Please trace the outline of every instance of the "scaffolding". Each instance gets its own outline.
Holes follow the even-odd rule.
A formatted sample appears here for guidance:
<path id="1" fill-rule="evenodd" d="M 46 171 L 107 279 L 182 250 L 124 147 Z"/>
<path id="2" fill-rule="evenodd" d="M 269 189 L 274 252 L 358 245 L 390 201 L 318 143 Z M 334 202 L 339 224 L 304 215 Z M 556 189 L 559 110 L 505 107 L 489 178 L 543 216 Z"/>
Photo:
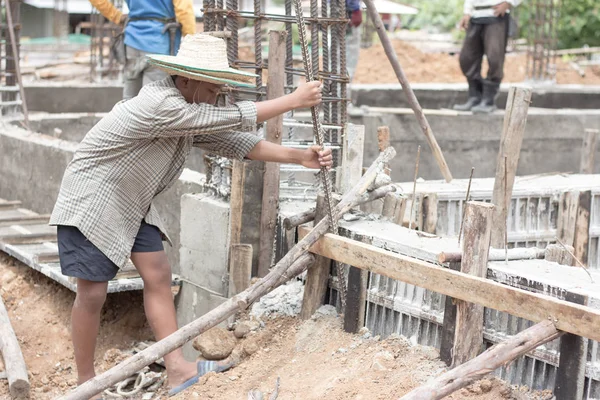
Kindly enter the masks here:
<path id="1" fill-rule="evenodd" d="M 122 28 L 115 24 L 107 20 L 93 7 L 90 17 L 90 78 L 90 82 L 97 82 L 105 78 L 116 80 L 121 72 L 121 66 L 115 58 L 111 50 L 111 45 L 112 41 L 120 32 Z M 122 0 L 117 0 L 112 4 L 121 11 L 123 3 Z"/>
<path id="2" fill-rule="evenodd" d="M 544 82 L 554 82 L 556 78 L 557 67 L 556 62 L 557 36 L 557 25 L 560 8 L 560 0 L 533 0 L 528 4 L 530 11 L 528 30 L 527 65 L 526 80 L 537 83 Z"/>
<path id="3" fill-rule="evenodd" d="M 245 99 L 262 100 L 266 99 L 266 87 L 263 81 L 263 72 L 268 69 L 268 62 L 263 55 L 265 30 L 270 26 L 283 24 L 287 33 L 285 65 L 285 92 L 290 94 L 296 87 L 299 79 L 305 77 L 305 72 L 299 60 L 300 52 L 294 42 L 298 18 L 292 12 L 293 0 L 285 0 L 285 14 L 266 13 L 264 2 L 254 0 L 253 11 L 242 11 L 237 0 L 204 0 L 204 32 L 218 32 L 227 31 L 227 48 L 229 64 L 237 68 L 251 70 L 257 75 L 254 88 L 232 88 L 226 101 L 231 102 Z M 325 132 L 325 146 L 332 148 L 334 159 L 331 178 L 335 182 L 336 170 L 343 150 L 341 138 L 345 135 L 347 120 L 348 85 L 349 79 L 346 67 L 346 31 L 348 24 L 345 0 L 312 0 L 303 3 L 311 41 L 310 50 L 313 68 L 313 75 L 323 82 L 323 102 L 321 112 L 322 121 Z M 296 179 L 317 172 L 300 167 L 282 165 L 281 170 L 283 179 L 281 183 L 282 197 L 290 199 L 314 199 L 314 193 L 318 183 L 318 179 Z M 284 135 L 283 145 L 302 148 L 313 144 L 312 126 L 307 117 L 300 114 L 289 113 L 284 120 Z M 239 58 L 239 41 L 240 23 L 253 25 L 253 47 L 254 57 L 252 61 Z M 215 173 L 214 165 L 224 166 L 220 159 L 218 163 L 207 161 L 207 178 L 223 177 L 221 171 Z M 210 161 L 217 159 L 209 156 Z"/>

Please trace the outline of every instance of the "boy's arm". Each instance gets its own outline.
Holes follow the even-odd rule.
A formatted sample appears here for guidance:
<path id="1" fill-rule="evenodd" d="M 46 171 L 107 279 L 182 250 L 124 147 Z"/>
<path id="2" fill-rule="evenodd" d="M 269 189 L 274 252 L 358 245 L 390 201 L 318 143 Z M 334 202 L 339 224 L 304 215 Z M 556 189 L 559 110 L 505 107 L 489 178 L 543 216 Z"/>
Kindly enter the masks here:
<path id="1" fill-rule="evenodd" d="M 182 35 L 185 36 L 189 34 L 194 34 L 196 31 L 196 20 L 192 0 L 173 0 L 173 3 L 176 19 L 181 25 Z"/>
<path id="2" fill-rule="evenodd" d="M 110 1 L 106 0 L 90 0 L 90 3 L 106 18 L 117 25 L 121 23 L 122 14 Z"/>

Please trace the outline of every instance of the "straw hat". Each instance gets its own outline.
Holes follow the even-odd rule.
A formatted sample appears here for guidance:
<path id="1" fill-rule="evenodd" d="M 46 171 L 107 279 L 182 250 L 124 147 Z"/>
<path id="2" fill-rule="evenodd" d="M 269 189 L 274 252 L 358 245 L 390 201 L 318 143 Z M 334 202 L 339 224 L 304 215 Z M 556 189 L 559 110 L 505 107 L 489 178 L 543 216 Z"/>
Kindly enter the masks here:
<path id="1" fill-rule="evenodd" d="M 253 87 L 252 79 L 257 75 L 232 68 L 228 65 L 225 40 L 205 34 L 199 33 L 191 35 L 187 35 L 183 38 L 178 52 L 176 56 L 162 55 L 148 55 L 149 61 L 160 69 L 172 75 L 184 76 L 191 79 L 220 84 L 227 84 L 239 86 Z"/>

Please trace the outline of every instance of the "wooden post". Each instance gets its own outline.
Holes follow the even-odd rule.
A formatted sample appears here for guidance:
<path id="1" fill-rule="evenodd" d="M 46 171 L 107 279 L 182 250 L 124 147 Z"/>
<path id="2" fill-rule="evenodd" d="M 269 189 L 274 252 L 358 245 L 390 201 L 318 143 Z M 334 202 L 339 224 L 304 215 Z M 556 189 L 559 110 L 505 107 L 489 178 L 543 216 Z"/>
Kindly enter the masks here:
<path id="1" fill-rule="evenodd" d="M 465 218 L 463 248 L 463 256 L 461 262 L 461 272 L 482 278 L 486 278 L 492 223 L 491 224 L 494 206 L 488 203 L 478 202 L 468 202 L 465 208 Z M 478 355 L 483 343 L 483 321 L 484 307 L 477 304 L 461 301 L 457 301 L 456 328 L 454 338 L 452 367 L 458 366 Z"/>
<path id="2" fill-rule="evenodd" d="M 348 124 L 346 131 L 346 135 L 342 137 L 344 151 L 342 155 L 341 165 L 339 175 L 339 190 L 343 193 L 350 189 L 354 184 L 362 176 L 364 147 L 365 139 L 365 127 L 361 125 Z"/>
<path id="3" fill-rule="evenodd" d="M 497 160 L 492 202 L 495 206 L 493 221 L 494 229 L 492 233 L 491 246 L 495 248 L 504 248 L 505 242 L 506 221 L 505 217 L 508 213 L 515 178 L 526 124 L 528 110 L 532 94 L 531 88 L 511 87 L 508 96 L 503 129 Z"/>
<path id="4" fill-rule="evenodd" d="M 560 340 L 560 353 L 559 364 L 556 377 L 554 394 L 557 400 L 580 400 L 584 398 L 585 376 L 585 372 L 587 357 L 588 339 L 572 334 L 564 334 Z M 580 294 L 567 292 L 564 300 L 573 302 L 577 304 L 588 305 L 588 297 Z"/>
<path id="5" fill-rule="evenodd" d="M 575 266 L 575 261 L 568 251 L 574 252 L 574 248 L 572 246 L 566 245 L 569 251 L 562 246 L 558 244 L 551 244 L 546 247 L 544 254 L 544 260 L 551 262 L 555 262 L 562 265 Z"/>
<path id="6" fill-rule="evenodd" d="M 320 306 L 324 304 L 331 268 L 331 260 L 321 256 L 317 256 L 313 265 L 307 273 L 301 310 L 300 317 L 303 319 L 309 319 Z M 325 198 L 324 194 L 319 194 L 317 198 L 315 221 L 315 225 L 323 219 L 327 217 L 327 210 Z"/>
<path id="7" fill-rule="evenodd" d="M 368 284 L 368 272 L 354 267 L 350 265 L 348 276 L 348 286 L 346 304 L 344 315 L 344 331 L 352 333 L 356 333 L 364 326 L 366 307 L 366 299 Z"/>
<path id="8" fill-rule="evenodd" d="M 10 322 L 9 315 L 0 296 L 0 352 L 4 361 L 8 381 L 10 396 L 15 399 L 25 398 L 29 398 L 30 385 L 26 365 L 18 341 Z"/>
<path id="9" fill-rule="evenodd" d="M 585 129 L 581 152 L 580 170 L 579 172 L 583 174 L 593 174 L 594 170 L 594 162 L 596 149 L 597 137 L 600 132 L 598 129 Z"/>
<path id="10" fill-rule="evenodd" d="M 437 229 L 437 211 L 438 197 L 436 193 L 431 193 L 424 196 L 421 206 L 422 210 L 422 222 L 421 229 L 425 232 L 435 234 Z"/>
<path id="11" fill-rule="evenodd" d="M 586 266 L 588 262 L 589 236 L 590 222 L 591 202 L 592 196 L 591 191 L 574 191 L 562 193 L 559 204 L 559 211 L 557 225 L 557 236 L 565 244 L 574 248 L 574 255 Z"/>
<path id="12" fill-rule="evenodd" d="M 508 339 L 493 346 L 477 357 L 443 374 L 403 396 L 400 400 L 438 400 L 482 378 L 491 372 L 541 345 L 559 337 L 563 332 L 557 330 L 551 321 L 543 321 Z"/>
<path id="13" fill-rule="evenodd" d="M 267 274 L 273 260 L 273 246 L 279 208 L 280 167 L 278 163 L 265 163 L 263 186 L 262 205 L 260 221 L 260 249 L 258 261 L 258 276 L 262 277 Z M 274 99 L 284 95 L 285 62 L 286 52 L 285 48 L 287 31 L 269 31 L 269 39 L 267 99 Z M 266 132 L 266 140 L 278 144 L 282 143 L 283 119 L 283 113 L 267 121 Z"/>
<path id="14" fill-rule="evenodd" d="M 440 358 L 446 365 L 451 366 L 453 361 L 453 351 L 456 327 L 457 306 L 456 304 L 457 300 L 452 297 L 447 295 L 445 299 L 445 304 L 441 337 L 440 354 Z M 460 261 L 449 263 L 449 269 L 456 271 L 460 271 L 461 265 Z"/>
<path id="15" fill-rule="evenodd" d="M 399 194 L 394 192 L 386 194 L 384 200 L 382 212 L 382 216 L 388 218 L 393 222 L 399 225 L 402 225 L 406 209 L 406 198 Z"/>
<path id="16" fill-rule="evenodd" d="M 438 143 L 419 103 L 401 66 L 390 39 L 386 32 L 380 15 L 376 8 L 373 0 L 365 0 L 364 2 L 367 7 L 368 13 L 370 18 L 373 22 L 386 54 L 403 89 L 402 91 L 405 95 L 414 113 L 432 152 L 436 160 L 443 177 L 449 183 L 452 179 L 452 175 L 443 155 L 442 151 Z"/>
<path id="17" fill-rule="evenodd" d="M 385 126 L 381 126 L 377 128 L 378 142 L 379 153 L 380 152 L 382 152 L 386 148 L 390 146 L 390 132 L 389 127 Z M 386 165 L 384 170 L 387 175 L 390 175 L 391 172 L 389 168 L 389 165 Z"/>
<path id="18" fill-rule="evenodd" d="M 252 262 L 253 250 L 251 245 L 247 244 L 233 244 L 230 246 L 229 269 L 229 297 L 236 295 L 249 287 L 252 273 Z"/>

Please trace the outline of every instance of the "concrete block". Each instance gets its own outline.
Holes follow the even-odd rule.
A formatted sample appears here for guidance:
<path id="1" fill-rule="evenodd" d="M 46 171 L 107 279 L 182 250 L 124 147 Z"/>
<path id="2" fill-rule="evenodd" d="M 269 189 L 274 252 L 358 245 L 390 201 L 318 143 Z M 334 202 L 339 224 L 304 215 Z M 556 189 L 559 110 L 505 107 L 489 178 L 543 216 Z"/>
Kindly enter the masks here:
<path id="1" fill-rule="evenodd" d="M 230 205 L 222 200 L 210 197 L 205 194 L 194 195 L 186 194 L 181 197 L 181 234 L 180 238 L 181 248 L 180 258 L 181 264 L 180 273 L 183 278 L 216 293 L 227 296 L 229 235 Z"/>
<path id="2" fill-rule="evenodd" d="M 178 326 L 181 327 L 193 321 L 219 306 L 228 299 L 225 297 L 219 296 L 202 288 L 184 281 L 178 294 L 176 300 L 176 307 Z M 184 357 L 190 361 L 194 361 L 198 357 L 199 353 L 192 347 L 192 340 L 183 346 Z M 229 323 L 233 321 L 233 316 L 217 326 L 226 327 Z"/>
<path id="3" fill-rule="evenodd" d="M 90 84 L 38 83 L 40 84 L 28 84 L 24 86 L 27 103 L 29 111 L 36 111 L 54 113 L 63 113 L 82 112 L 93 113 L 110 111 L 116 103 L 122 99 L 122 85 Z"/>

